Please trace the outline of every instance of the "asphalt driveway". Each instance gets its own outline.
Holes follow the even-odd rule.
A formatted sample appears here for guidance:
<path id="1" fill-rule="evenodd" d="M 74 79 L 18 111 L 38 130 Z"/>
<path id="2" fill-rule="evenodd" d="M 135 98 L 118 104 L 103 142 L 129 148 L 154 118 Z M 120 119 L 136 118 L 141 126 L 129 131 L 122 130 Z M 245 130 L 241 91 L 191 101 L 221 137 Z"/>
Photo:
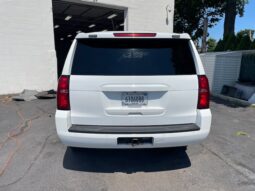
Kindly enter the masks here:
<path id="1" fill-rule="evenodd" d="M 0 191 L 7 191 L 48 191 L 58 190 L 63 191 L 67 190 L 98 191 L 123 191 L 127 190 L 134 191 L 177 190 L 236 191 L 255 191 L 255 109 L 239 107 L 216 99 L 211 105 L 213 114 L 212 131 L 208 139 L 201 144 L 189 146 L 187 152 L 174 149 L 144 150 L 93 150 L 85 149 L 73 152 L 60 143 L 55 130 L 54 120 L 55 100 L 39 100 L 28 102 L 13 102 L 5 97 L 0 97 Z"/>

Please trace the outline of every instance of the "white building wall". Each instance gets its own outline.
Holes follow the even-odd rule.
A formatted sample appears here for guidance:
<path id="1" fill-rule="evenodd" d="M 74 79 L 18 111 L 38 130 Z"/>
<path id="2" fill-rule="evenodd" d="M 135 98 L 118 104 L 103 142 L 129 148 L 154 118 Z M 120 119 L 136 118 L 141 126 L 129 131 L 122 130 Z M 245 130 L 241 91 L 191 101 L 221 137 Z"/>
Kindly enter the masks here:
<path id="1" fill-rule="evenodd" d="M 239 77 L 241 64 L 242 54 L 241 52 L 232 52 L 234 53 L 222 54 L 224 55 L 219 55 L 216 57 L 215 66 L 214 79 L 214 83 L 212 91 L 217 94 L 220 94 L 223 86 L 225 85 L 229 85 L 232 86 L 237 82 Z"/>
<path id="2" fill-rule="evenodd" d="M 235 51 L 233 52 L 219 52 L 202 54 L 200 55 L 207 75 L 210 83 L 212 93 L 216 94 L 220 94 L 223 86 L 228 85 L 233 86 L 238 80 L 240 72 L 241 63 L 242 55 L 243 51 Z"/>
<path id="3" fill-rule="evenodd" d="M 216 55 L 212 53 L 208 53 L 206 54 L 202 54 L 200 55 L 202 63 L 203 63 L 206 75 L 207 75 L 209 82 L 211 92 L 214 84 L 213 83 L 215 69 L 215 65 Z"/>
<path id="4" fill-rule="evenodd" d="M 70 1 L 80 3 L 89 3 L 89 4 L 105 6 L 110 7 L 116 6 L 116 8 L 120 8 L 127 9 L 126 25 L 127 27 L 126 29 L 130 31 L 145 31 L 168 32 L 173 32 L 173 27 L 174 5 L 175 0 L 82 0 L 84 1 L 76 0 L 67 0 Z M 169 22 L 167 24 L 167 18 Z"/>
<path id="5" fill-rule="evenodd" d="M 53 30 L 52 7 L 51 0 L 1 0 L 0 7 L 0 67 L 0 94 L 7 94 L 20 92 L 24 89 L 48 90 L 56 87 L 57 79 L 57 68 L 55 52 Z"/>
<path id="6" fill-rule="evenodd" d="M 0 67 L 0 94 L 7 94 L 18 93 L 25 89 L 34 89 L 38 91 L 52 89 L 56 89 L 57 81 L 57 66 L 54 42 L 54 37 L 52 9 L 52 0 L 0 0 Z M 119 8 L 125 9 L 127 14 L 125 19 L 126 29 L 136 31 L 144 31 L 173 32 L 174 0 L 81 0 L 68 0 L 80 3 L 87 3 L 95 5 Z M 167 8 L 171 11 L 167 13 Z M 167 23 L 167 18 L 170 23 Z"/>

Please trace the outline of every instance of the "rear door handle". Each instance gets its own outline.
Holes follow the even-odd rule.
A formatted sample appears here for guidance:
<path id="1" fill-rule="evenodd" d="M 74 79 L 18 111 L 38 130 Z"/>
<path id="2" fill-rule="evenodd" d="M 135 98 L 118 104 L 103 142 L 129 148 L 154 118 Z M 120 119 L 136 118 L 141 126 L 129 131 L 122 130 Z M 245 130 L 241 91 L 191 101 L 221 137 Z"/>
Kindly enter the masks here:
<path id="1" fill-rule="evenodd" d="M 133 116 L 137 115 L 142 116 L 144 114 L 140 112 L 131 112 L 129 113 L 128 114 L 128 115 L 132 115 Z"/>

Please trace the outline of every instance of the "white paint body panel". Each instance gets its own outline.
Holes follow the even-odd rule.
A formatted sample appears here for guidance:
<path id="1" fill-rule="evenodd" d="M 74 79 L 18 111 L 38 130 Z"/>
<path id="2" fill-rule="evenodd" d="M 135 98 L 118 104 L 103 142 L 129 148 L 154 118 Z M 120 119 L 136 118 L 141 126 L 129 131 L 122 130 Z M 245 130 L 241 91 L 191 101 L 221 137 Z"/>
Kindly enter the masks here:
<path id="1" fill-rule="evenodd" d="M 67 57 L 63 72 L 63 75 L 70 75 L 70 97 L 71 111 L 56 111 L 56 125 L 58 134 L 63 143 L 69 146 L 79 147 L 102 148 L 130 148 L 130 145 L 117 145 L 117 137 L 154 137 L 154 145 L 141 145 L 135 148 L 148 147 L 166 147 L 183 146 L 204 140 L 209 134 L 211 122 L 211 114 L 210 109 L 201 110 L 197 110 L 198 92 L 198 75 L 157 76 L 81 76 L 71 75 L 72 60 L 77 42 L 75 39 Z M 71 133 L 67 130 L 73 125 L 91 125 L 114 126 L 146 126 L 167 125 L 190 124 L 195 124 L 200 127 L 200 130 L 191 132 L 173 133 L 145 134 L 99 134 Z M 132 107 L 123 106 L 121 102 L 121 94 L 124 92 L 146 92 L 148 95 L 148 106 Z M 194 50 L 192 52 L 195 62 L 197 74 L 204 75 L 204 70 L 201 61 L 193 43 L 190 41 L 190 47 Z M 161 33 L 157 33 L 157 38 L 175 38 L 177 34 Z M 101 38 L 114 38 L 112 33 L 90 33 Z M 76 38 L 87 38 L 91 34 L 79 34 Z M 178 38 L 190 39 L 188 35 L 182 33 Z"/>
<path id="2" fill-rule="evenodd" d="M 200 127 L 200 131 L 177 133 L 150 134 L 128 134 L 128 137 L 154 137 L 154 145 L 141 145 L 134 147 L 130 145 L 117 145 L 117 138 L 122 137 L 127 137 L 127 134 L 95 134 L 75 133 L 71 133 L 67 131 L 71 125 L 71 120 L 70 122 L 71 117 L 69 111 L 56 111 L 56 122 L 57 132 L 61 140 L 65 145 L 74 147 L 95 148 L 101 148 L 106 149 L 113 148 L 117 149 L 140 148 L 160 148 L 171 147 L 184 146 L 199 143 L 205 139 L 206 139 L 209 134 L 210 130 L 211 122 L 211 112 L 209 109 L 205 110 L 197 111 L 196 124 Z"/>
<path id="3" fill-rule="evenodd" d="M 76 76 L 72 75 L 70 79 L 70 92 L 71 116 L 72 124 L 95 125 L 161 125 L 195 123 L 196 117 L 196 110 L 198 94 L 198 80 L 196 75 L 186 76 L 124 76 L 120 77 L 112 76 Z M 121 92 L 144 92 L 148 93 L 148 105 L 137 108 L 123 107 L 121 101 Z M 140 115 L 129 115 L 129 113 L 140 113 Z"/>

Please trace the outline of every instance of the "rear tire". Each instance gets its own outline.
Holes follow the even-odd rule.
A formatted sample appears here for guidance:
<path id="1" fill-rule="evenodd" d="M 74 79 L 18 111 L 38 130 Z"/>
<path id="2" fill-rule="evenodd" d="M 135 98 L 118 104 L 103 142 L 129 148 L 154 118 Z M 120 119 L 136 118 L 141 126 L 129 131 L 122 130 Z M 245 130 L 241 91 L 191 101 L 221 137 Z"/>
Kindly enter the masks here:
<path id="1" fill-rule="evenodd" d="M 75 147 L 68 147 L 71 151 L 72 152 L 80 152 L 82 149 L 83 148 Z"/>
<path id="2" fill-rule="evenodd" d="M 187 146 L 184 146 L 180 148 L 181 150 L 186 151 L 187 150 Z"/>
<path id="3" fill-rule="evenodd" d="M 175 147 L 174 149 L 176 149 L 178 151 L 186 151 L 187 150 L 187 146 L 183 146 L 179 147 Z"/>

